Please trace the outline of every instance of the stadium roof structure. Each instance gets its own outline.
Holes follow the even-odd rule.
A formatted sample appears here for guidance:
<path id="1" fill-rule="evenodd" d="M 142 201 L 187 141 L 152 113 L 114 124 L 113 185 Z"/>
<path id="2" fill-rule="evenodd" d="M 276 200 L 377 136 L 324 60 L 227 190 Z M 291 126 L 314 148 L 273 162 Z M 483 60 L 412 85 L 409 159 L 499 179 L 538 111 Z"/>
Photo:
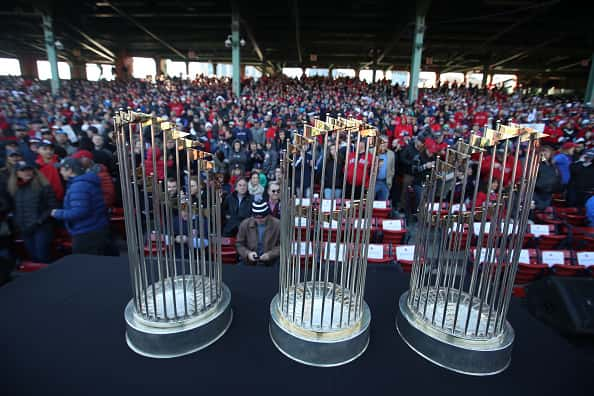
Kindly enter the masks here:
<path id="1" fill-rule="evenodd" d="M 423 54 L 423 70 L 438 70 L 442 73 L 482 69 L 486 64 L 493 72 L 580 74 L 587 73 L 589 60 L 594 50 L 594 31 L 589 10 L 576 1 L 548 0 L 509 0 L 433 1 L 421 0 L 405 2 L 372 0 L 340 1 L 287 0 L 283 1 L 235 1 L 240 14 L 241 36 L 246 42 L 240 53 L 242 63 L 280 68 L 284 66 L 372 68 L 402 70 L 410 67 L 415 16 L 418 9 L 426 8 L 426 25 Z M 133 56 L 158 56 L 174 60 L 224 62 L 231 62 L 231 50 L 223 45 L 231 30 L 232 2 L 227 0 L 142 1 L 138 0 L 91 1 L 47 1 L 3 1 L 0 6 L 0 56 L 30 53 L 43 56 L 45 52 L 40 10 L 48 10 L 53 17 L 55 36 L 64 46 L 59 52 L 60 59 L 111 63 L 122 50 Z"/>

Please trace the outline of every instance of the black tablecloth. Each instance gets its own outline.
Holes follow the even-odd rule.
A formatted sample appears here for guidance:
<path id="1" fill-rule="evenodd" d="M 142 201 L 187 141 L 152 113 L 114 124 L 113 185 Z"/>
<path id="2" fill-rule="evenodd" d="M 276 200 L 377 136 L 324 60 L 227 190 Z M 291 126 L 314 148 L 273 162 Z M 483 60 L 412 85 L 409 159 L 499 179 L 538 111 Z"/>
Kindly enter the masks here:
<path id="1" fill-rule="evenodd" d="M 69 256 L 41 271 L 23 276 L 0 289 L 0 395 L 26 394 L 30 395 L 65 394 L 87 395 L 140 394 L 157 392 L 163 395 L 182 393 L 218 395 L 231 393 L 254 394 L 314 393 L 371 395 L 380 394 L 405 395 L 415 394 L 496 395 L 594 394 L 594 371 L 580 352 L 528 314 L 516 301 L 512 302 L 509 318 L 516 332 L 512 364 L 504 373 L 489 377 L 470 377 L 451 372 L 429 363 L 406 346 L 395 330 L 396 300 L 408 285 L 408 276 L 393 267 L 372 266 L 368 269 L 366 299 L 372 311 L 371 341 L 365 354 L 351 364 L 335 368 L 317 368 L 301 365 L 283 356 L 273 345 L 268 335 L 269 303 L 277 288 L 277 269 L 231 266 L 224 266 L 224 280 L 231 290 L 234 319 L 230 329 L 219 341 L 198 353 L 175 359 L 149 359 L 133 353 L 125 343 L 124 307 L 131 296 L 127 259 L 89 256 Z"/>

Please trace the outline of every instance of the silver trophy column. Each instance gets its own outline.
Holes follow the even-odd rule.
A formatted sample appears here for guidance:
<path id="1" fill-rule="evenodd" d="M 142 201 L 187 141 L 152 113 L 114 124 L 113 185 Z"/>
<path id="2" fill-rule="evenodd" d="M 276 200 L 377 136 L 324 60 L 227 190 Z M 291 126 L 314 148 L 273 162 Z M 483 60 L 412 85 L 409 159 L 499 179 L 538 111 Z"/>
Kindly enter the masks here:
<path id="1" fill-rule="evenodd" d="M 357 120 L 327 117 L 325 121 L 316 120 L 315 126 L 305 125 L 303 136 L 295 135 L 294 140 L 282 157 L 283 178 L 281 204 L 281 251 L 279 275 L 279 291 L 270 304 L 270 335 L 275 346 L 288 357 L 304 364 L 316 366 L 337 366 L 354 360 L 364 352 L 369 342 L 370 311 L 363 298 L 364 293 L 372 210 L 378 162 L 375 129 Z M 347 188 L 347 170 L 351 161 L 360 165 L 354 168 L 353 180 L 363 179 L 363 188 Z M 324 189 L 341 190 L 341 196 L 322 201 Z M 315 167 L 321 175 L 320 186 L 314 186 Z M 327 173 L 333 177 L 329 186 L 323 175 Z M 331 147 L 336 158 L 341 157 L 344 161 L 331 160 Z M 311 174 L 311 185 L 307 185 L 307 173 Z"/>
<path id="2" fill-rule="evenodd" d="M 126 339 L 130 348 L 141 355 L 158 358 L 176 357 L 197 351 L 213 343 L 225 333 L 232 321 L 229 290 L 222 281 L 221 248 L 221 217 L 218 209 L 221 205 L 221 190 L 212 173 L 212 163 L 204 159 L 209 154 L 196 150 L 194 141 L 185 139 L 186 133 L 173 130 L 172 125 L 145 114 L 121 110 L 114 120 L 128 251 L 133 297 L 125 309 Z M 168 162 L 164 151 L 170 140 L 175 141 L 175 157 L 169 167 L 175 174 L 167 174 Z M 177 194 L 168 194 L 167 177 L 174 179 L 177 187 Z M 194 196 L 189 195 L 191 182 L 197 183 L 198 191 Z M 182 194 L 182 187 L 186 189 L 186 194 Z M 158 148 L 161 142 L 163 149 Z"/>
<path id="3" fill-rule="evenodd" d="M 401 296 L 396 324 L 401 337 L 412 349 L 433 363 L 454 371 L 471 375 L 489 375 L 501 372 L 510 364 L 514 332 L 506 318 L 525 232 L 540 161 L 538 132 L 513 125 L 499 127 L 497 131 L 488 129 L 483 137 L 472 136 L 469 144 L 460 142 L 453 148 L 448 149 L 445 159 L 438 158 L 424 190 L 419 208 L 419 222 L 415 245 L 415 258 L 412 270 L 409 290 Z M 487 201 L 477 204 L 479 182 L 486 183 Z M 473 232 L 476 236 L 476 254 L 471 255 Z M 470 172 L 472 162 L 478 166 L 478 173 Z M 434 209 L 448 207 L 447 213 Z M 463 202 L 466 195 L 471 200 Z M 507 164 L 500 167 L 497 163 Z"/>

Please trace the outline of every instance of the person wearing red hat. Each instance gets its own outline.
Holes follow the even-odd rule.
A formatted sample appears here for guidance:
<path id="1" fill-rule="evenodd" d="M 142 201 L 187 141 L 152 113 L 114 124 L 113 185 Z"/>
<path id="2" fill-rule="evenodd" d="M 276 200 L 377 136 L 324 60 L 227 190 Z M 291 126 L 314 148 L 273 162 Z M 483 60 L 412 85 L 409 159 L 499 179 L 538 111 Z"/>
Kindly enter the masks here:
<path id="1" fill-rule="evenodd" d="M 553 162 L 559 171 L 561 178 L 561 183 L 563 186 L 563 190 L 565 190 L 570 181 L 571 175 L 570 168 L 573 161 L 572 159 L 574 154 L 575 149 L 577 145 L 572 142 L 567 142 L 562 145 L 559 153 L 553 157 Z"/>

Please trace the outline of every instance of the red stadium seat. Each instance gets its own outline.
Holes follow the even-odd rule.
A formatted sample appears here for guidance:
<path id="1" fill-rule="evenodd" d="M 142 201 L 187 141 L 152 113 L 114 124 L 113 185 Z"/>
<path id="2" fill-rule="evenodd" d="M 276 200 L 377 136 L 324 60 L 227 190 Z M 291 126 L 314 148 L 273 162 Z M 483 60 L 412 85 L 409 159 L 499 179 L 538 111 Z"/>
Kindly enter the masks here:
<path id="1" fill-rule="evenodd" d="M 397 262 L 400 266 L 404 272 L 410 273 L 412 269 L 412 266 L 414 262 L 414 255 L 415 245 L 401 245 L 395 247 L 394 254 Z"/>
<path id="2" fill-rule="evenodd" d="M 48 267 L 48 265 L 43 263 L 37 263 L 30 261 L 24 261 L 18 266 L 17 271 L 25 273 L 32 272 Z"/>
<path id="3" fill-rule="evenodd" d="M 383 237 L 382 242 L 385 244 L 399 245 L 402 244 L 407 232 L 406 231 L 404 221 L 400 219 L 378 219 L 378 229 L 383 233 Z"/>
<path id="4" fill-rule="evenodd" d="M 557 248 L 561 243 L 567 239 L 567 235 L 560 234 L 562 235 L 544 235 L 538 238 L 538 248 L 542 250 L 552 250 Z"/>
<path id="5" fill-rule="evenodd" d="M 236 238 L 224 237 L 221 240 L 221 257 L 222 263 L 227 264 L 237 264 L 238 261 L 237 256 L 237 252 L 235 242 L 236 244 Z"/>
<path id="6" fill-rule="evenodd" d="M 389 264 L 394 262 L 394 256 L 392 253 L 392 246 L 388 244 L 369 244 L 368 257 L 367 259 L 368 263 L 385 264 Z"/>

